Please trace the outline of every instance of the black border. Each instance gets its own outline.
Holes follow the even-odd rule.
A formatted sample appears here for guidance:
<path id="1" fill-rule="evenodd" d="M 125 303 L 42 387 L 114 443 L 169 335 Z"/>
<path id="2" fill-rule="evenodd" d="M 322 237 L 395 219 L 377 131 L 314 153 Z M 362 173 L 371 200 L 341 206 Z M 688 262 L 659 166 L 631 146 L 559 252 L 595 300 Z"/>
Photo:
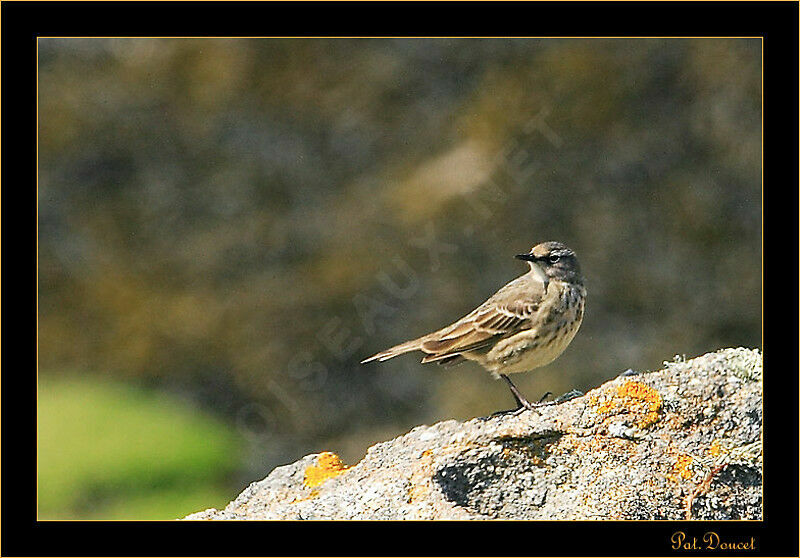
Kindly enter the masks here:
<path id="1" fill-rule="evenodd" d="M 671 550 L 670 536 L 679 529 L 698 538 L 710 528 L 730 539 L 756 538 L 756 552 L 742 551 L 743 555 L 798 556 L 797 331 L 768 324 L 784 314 L 795 314 L 798 188 L 798 4 L 794 2 L 534 2 L 410 2 L 224 2 L 2 2 L 2 139 L 3 155 L 2 254 L 5 265 L 2 339 L 6 349 L 2 357 L 2 552 L 3 556 L 136 555 L 224 556 L 229 555 L 553 555 L 643 555 L 704 554 Z M 246 523 L 242 522 L 35 522 L 35 365 L 36 333 L 35 310 L 35 37 L 54 36 L 269 36 L 399 36 L 764 36 L 765 102 L 764 210 L 765 280 L 776 284 L 765 290 L 765 522 L 383 522 Z M 750 265 L 759 265 L 757 253 Z"/>

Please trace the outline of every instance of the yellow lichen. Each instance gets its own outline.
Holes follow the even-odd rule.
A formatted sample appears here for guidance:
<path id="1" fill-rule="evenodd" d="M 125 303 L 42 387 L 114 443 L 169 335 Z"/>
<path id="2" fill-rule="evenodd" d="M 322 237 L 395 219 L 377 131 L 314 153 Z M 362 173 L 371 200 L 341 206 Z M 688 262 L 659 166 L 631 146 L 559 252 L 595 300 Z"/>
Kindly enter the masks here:
<path id="1" fill-rule="evenodd" d="M 719 457 L 722 453 L 722 448 L 721 444 L 719 440 L 715 440 L 712 444 L 707 451 L 709 455 L 713 457 Z"/>
<path id="2" fill-rule="evenodd" d="M 307 487 L 315 487 L 320 485 L 327 480 L 337 476 L 349 468 L 344 464 L 338 456 L 331 452 L 323 452 L 318 455 L 317 464 L 306 468 L 304 478 L 304 485 Z"/>

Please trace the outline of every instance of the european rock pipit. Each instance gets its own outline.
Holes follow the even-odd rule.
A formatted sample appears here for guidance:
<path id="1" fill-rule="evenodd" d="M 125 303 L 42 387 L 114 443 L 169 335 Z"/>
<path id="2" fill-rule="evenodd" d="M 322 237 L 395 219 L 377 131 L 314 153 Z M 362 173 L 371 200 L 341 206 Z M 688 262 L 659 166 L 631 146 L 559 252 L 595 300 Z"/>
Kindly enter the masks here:
<path id="1" fill-rule="evenodd" d="M 426 353 L 421 363 L 436 362 L 443 365 L 452 365 L 469 360 L 476 361 L 497 378 L 503 378 L 508 384 L 521 410 L 535 408 L 517 389 L 507 374 L 529 371 L 552 362 L 566 349 L 580 327 L 583 316 L 586 291 L 578 262 L 573 251 L 560 242 L 551 241 L 536 245 L 527 254 L 518 254 L 517 258 L 529 262 L 529 272 L 511 281 L 473 311 L 452 324 L 416 339 L 395 346 L 366 359 L 362 363 L 387 360 L 401 354 L 417 350 Z"/>

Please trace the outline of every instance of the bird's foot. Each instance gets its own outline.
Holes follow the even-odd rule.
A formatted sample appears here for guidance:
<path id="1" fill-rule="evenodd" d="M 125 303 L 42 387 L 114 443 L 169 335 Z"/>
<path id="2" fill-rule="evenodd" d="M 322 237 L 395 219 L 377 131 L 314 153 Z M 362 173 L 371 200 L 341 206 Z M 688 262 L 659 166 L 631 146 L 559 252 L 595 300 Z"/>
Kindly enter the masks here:
<path id="1" fill-rule="evenodd" d="M 526 411 L 535 411 L 536 407 L 541 406 L 543 401 L 552 393 L 547 391 L 539 400 L 536 404 L 530 403 L 517 389 L 507 376 L 501 375 L 507 382 L 515 399 L 518 406 L 516 409 L 501 411 L 492 414 L 491 416 L 506 415 L 517 416 Z"/>
<path id="2" fill-rule="evenodd" d="M 522 395 L 506 374 L 500 374 L 500 377 L 506 381 L 517 403 L 518 407 L 516 409 L 494 412 L 491 417 L 502 415 L 506 415 L 517 416 L 526 411 L 536 411 L 537 408 L 542 407 L 556 405 L 584 395 L 580 390 L 572 390 L 560 396 L 553 401 L 545 402 L 545 399 L 552 394 L 548 391 L 539 399 L 537 403 L 531 403 Z"/>
<path id="3" fill-rule="evenodd" d="M 637 375 L 641 374 L 640 373 L 639 371 L 636 371 L 630 368 L 628 368 L 628 369 L 622 372 L 617 376 L 621 378 L 623 377 L 627 377 Z"/>
<path id="4" fill-rule="evenodd" d="M 552 392 L 547 392 L 541 397 L 537 403 L 531 403 L 523 398 L 516 400 L 519 406 L 515 409 L 500 411 L 491 414 L 488 418 L 507 415 L 512 416 L 517 416 L 528 410 L 535 411 L 541 407 L 552 406 L 560 404 L 584 395 L 584 393 L 578 390 L 572 390 L 547 403 L 545 400 Z"/>
<path id="5" fill-rule="evenodd" d="M 497 411 L 491 414 L 489 418 L 500 416 L 518 416 L 523 413 L 527 411 L 536 411 L 536 405 L 528 403 L 527 401 L 524 403 L 521 402 L 520 406 L 515 409 L 504 410 L 502 411 Z"/>
<path id="6" fill-rule="evenodd" d="M 538 407 L 547 406 L 557 405 L 571 400 L 584 395 L 584 393 L 576 389 L 574 389 L 564 394 L 549 402 L 543 402 L 544 396 L 539 402 L 536 406 Z"/>

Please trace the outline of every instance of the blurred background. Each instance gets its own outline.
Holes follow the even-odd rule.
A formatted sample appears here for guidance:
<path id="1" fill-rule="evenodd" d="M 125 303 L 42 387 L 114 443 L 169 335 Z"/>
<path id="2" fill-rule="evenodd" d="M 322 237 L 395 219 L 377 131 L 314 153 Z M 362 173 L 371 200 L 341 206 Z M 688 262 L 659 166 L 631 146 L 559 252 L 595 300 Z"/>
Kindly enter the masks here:
<path id="1" fill-rule="evenodd" d="M 561 359 L 514 382 L 530 398 L 592 388 L 628 369 L 656 369 L 676 354 L 694 356 L 728 346 L 761 346 L 761 44 L 759 39 L 637 40 L 509 39 L 39 39 L 38 372 L 38 518 L 168 519 L 227 503 L 249 483 L 304 455 L 330 449 L 353 465 L 372 444 L 403 434 L 416 425 L 453 418 L 467 419 L 514 407 L 508 388 L 471 363 L 444 370 L 408 355 L 380 364 L 357 364 L 378 350 L 441 327 L 465 314 L 528 267 L 512 257 L 543 240 L 561 240 L 578 252 L 589 294 L 583 327 Z"/>

